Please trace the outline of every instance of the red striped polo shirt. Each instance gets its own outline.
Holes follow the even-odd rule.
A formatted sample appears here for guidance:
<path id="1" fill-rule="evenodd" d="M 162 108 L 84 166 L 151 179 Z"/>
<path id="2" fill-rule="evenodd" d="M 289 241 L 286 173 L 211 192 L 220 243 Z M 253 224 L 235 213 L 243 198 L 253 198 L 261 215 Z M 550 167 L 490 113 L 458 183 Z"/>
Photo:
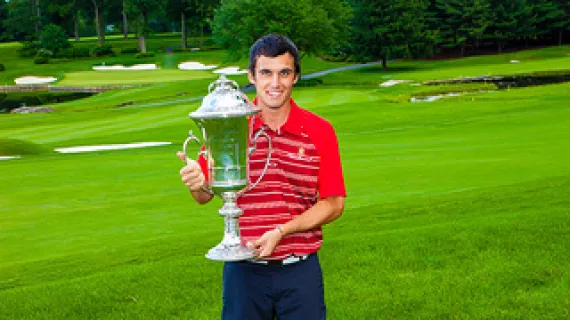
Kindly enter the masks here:
<path id="1" fill-rule="evenodd" d="M 260 116 L 255 116 L 250 119 L 254 136 L 262 127 L 271 138 L 272 150 L 270 164 L 265 175 L 256 187 L 244 193 L 238 200 L 238 206 L 245 212 L 238 219 L 243 242 L 258 240 L 265 232 L 273 229 L 278 225 L 286 223 L 310 208 L 320 199 L 335 196 L 346 196 L 338 144 L 334 129 L 328 121 L 300 107 L 291 99 L 291 111 L 285 124 L 275 132 L 264 124 Z M 283 238 L 275 249 L 270 259 L 283 259 L 291 255 L 303 255 L 316 252 L 322 244 L 322 229 L 318 228 L 310 231 L 289 235 Z M 257 143 L 257 150 L 251 154 L 249 161 L 249 171 L 250 181 L 256 182 L 264 169 L 268 152 L 268 141 L 262 135 Z"/>

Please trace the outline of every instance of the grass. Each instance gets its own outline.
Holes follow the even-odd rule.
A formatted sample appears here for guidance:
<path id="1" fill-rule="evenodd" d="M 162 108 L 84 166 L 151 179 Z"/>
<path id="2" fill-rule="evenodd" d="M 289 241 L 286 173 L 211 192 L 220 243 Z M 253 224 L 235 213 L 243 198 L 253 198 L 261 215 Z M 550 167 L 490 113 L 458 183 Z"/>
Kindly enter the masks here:
<path id="1" fill-rule="evenodd" d="M 562 319 L 570 317 L 570 261 L 568 257 L 570 190 L 570 83 L 482 93 L 479 86 L 440 86 L 418 87 L 407 84 L 386 88 L 376 86 L 386 73 L 374 68 L 365 73 L 366 79 L 352 78 L 356 70 L 325 76 L 324 86 L 294 89 L 295 101 L 331 121 L 337 130 L 348 192 L 347 204 L 343 218 L 325 227 L 325 240 L 321 252 L 329 319 L 374 319 L 383 318 L 462 319 L 503 318 Z M 172 146 L 70 155 L 36 151 L 34 156 L 0 162 L 0 312 L 0 319 L 216 319 L 221 311 L 221 264 L 204 259 L 204 253 L 221 239 L 223 222 L 216 212 L 221 201 L 205 206 L 194 205 L 177 175 L 182 163 L 174 156 L 193 125 L 187 114 L 198 107 L 199 101 L 178 102 L 203 90 L 210 79 L 197 79 L 108 92 L 84 100 L 57 105 L 53 114 L 3 115 L 0 121 L 0 145 L 19 144 L 19 149 L 47 150 L 64 146 L 145 141 L 172 141 Z M 430 103 L 409 103 L 409 96 L 465 89 L 474 93 Z M 431 79 L 448 71 L 435 67 L 421 71 L 400 72 L 401 79 Z M 535 60 L 544 52 L 542 64 L 547 67 L 559 58 L 559 51 L 524 52 Z M 453 72 L 467 74 L 475 60 L 455 60 Z M 131 106 L 115 107 L 123 101 L 135 101 Z M 156 106 L 150 104 L 162 101 L 173 103 Z M 488 57 L 491 66 L 496 57 Z"/>

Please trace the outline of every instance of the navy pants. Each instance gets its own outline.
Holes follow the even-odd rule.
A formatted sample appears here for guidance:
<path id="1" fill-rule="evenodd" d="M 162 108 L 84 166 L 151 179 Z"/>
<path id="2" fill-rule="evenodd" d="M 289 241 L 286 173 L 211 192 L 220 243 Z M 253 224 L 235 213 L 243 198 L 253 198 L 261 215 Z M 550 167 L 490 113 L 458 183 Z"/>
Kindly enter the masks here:
<path id="1" fill-rule="evenodd" d="M 226 262 L 224 266 L 223 279 L 223 303 L 222 320 L 272 320 L 276 318 L 280 320 L 324 320 L 326 316 L 326 309 L 324 299 L 324 293 L 321 269 L 317 255 L 313 254 L 306 260 L 289 265 L 281 266 L 263 265 L 245 261 L 239 262 Z"/>

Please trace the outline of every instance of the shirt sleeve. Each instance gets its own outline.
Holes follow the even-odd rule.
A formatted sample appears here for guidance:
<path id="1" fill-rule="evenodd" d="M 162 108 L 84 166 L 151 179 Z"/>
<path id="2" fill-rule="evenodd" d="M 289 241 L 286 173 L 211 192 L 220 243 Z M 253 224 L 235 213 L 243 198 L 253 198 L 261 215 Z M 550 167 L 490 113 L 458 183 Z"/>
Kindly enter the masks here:
<path id="1" fill-rule="evenodd" d="M 334 129 L 330 123 L 325 121 L 319 131 L 316 146 L 320 156 L 319 181 L 319 196 L 321 199 L 334 196 L 346 197 L 346 191 L 342 169 L 338 140 Z"/>

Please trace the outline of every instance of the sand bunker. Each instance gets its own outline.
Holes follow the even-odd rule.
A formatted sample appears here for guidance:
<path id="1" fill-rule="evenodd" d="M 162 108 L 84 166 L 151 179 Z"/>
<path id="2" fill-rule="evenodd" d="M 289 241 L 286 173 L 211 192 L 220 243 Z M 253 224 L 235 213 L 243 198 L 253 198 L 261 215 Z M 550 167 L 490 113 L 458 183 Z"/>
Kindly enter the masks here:
<path id="1" fill-rule="evenodd" d="M 61 148 L 56 148 L 55 151 L 61 153 L 76 153 L 89 152 L 110 150 L 114 150 L 129 149 L 150 147 L 168 145 L 173 144 L 170 142 L 140 142 L 142 143 L 119 144 L 103 145 L 85 146 L 81 146 Z"/>
<path id="2" fill-rule="evenodd" d="M 3 160 L 7 160 L 20 158 L 20 156 L 0 156 L 0 161 Z"/>
<path id="3" fill-rule="evenodd" d="M 411 82 L 411 80 L 390 80 L 385 82 L 384 82 L 380 84 L 380 87 L 389 87 L 398 84 L 402 83 Z"/>
<path id="4" fill-rule="evenodd" d="M 235 67 L 231 66 L 224 68 L 215 70 L 212 72 L 217 74 L 234 75 L 245 74 L 249 71 L 245 70 L 240 70 L 239 67 Z"/>
<path id="5" fill-rule="evenodd" d="M 182 70 L 209 70 L 217 68 L 217 65 L 205 65 L 199 62 L 183 62 L 178 65 L 178 68 Z"/>
<path id="6" fill-rule="evenodd" d="M 53 77 L 44 77 L 28 76 L 24 76 L 26 77 L 21 77 L 14 80 L 16 84 L 20 85 L 33 84 L 44 84 L 53 82 L 57 80 L 57 78 Z"/>
<path id="7" fill-rule="evenodd" d="M 99 71 L 114 70 L 154 70 L 158 69 L 156 65 L 157 64 L 138 64 L 132 66 L 126 67 L 122 65 L 102 66 L 95 66 L 94 65 L 93 70 Z"/>

